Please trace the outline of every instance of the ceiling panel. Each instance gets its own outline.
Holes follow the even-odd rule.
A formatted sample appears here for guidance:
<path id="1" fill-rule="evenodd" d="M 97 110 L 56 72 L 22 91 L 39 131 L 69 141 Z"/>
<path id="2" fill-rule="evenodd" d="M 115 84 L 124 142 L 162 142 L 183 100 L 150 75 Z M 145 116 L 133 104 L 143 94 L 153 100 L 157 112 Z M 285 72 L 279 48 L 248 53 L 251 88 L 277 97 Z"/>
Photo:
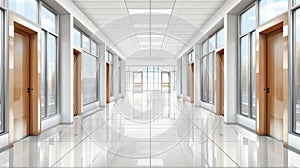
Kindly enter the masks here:
<path id="1" fill-rule="evenodd" d="M 132 56 L 133 57 L 168 57 L 173 58 L 191 39 L 194 35 L 215 13 L 224 3 L 227 0 L 152 0 L 151 5 L 149 0 L 72 0 L 95 24 L 110 39 L 115 46 L 125 54 L 124 57 Z M 150 41 L 150 31 L 155 36 L 160 36 L 151 38 L 153 52 L 150 52 L 150 49 L 146 47 Z M 152 9 L 150 16 L 150 5 Z M 140 37 L 144 35 L 144 39 Z"/>

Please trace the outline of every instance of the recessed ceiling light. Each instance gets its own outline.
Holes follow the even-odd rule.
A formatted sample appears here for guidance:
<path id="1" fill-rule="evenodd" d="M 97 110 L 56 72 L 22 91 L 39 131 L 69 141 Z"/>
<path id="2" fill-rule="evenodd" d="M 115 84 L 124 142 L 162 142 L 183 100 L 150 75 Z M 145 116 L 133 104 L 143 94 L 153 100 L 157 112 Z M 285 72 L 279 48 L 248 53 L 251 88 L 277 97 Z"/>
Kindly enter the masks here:
<path id="1" fill-rule="evenodd" d="M 172 14 L 173 9 L 151 9 L 151 14 Z M 143 14 L 150 13 L 150 9 L 128 9 L 128 13 L 131 15 L 132 14 Z"/>
<path id="2" fill-rule="evenodd" d="M 151 46 L 152 45 L 161 45 L 163 43 L 161 42 L 151 42 Z M 141 42 L 138 44 L 143 45 L 148 45 L 149 47 L 150 43 L 150 42 Z"/>
<path id="3" fill-rule="evenodd" d="M 148 24 L 134 24 L 133 27 L 136 28 L 144 29 L 145 28 L 150 28 L 150 25 Z M 153 29 L 158 28 L 156 29 L 161 28 L 167 28 L 168 25 L 166 24 L 151 24 L 151 28 L 155 28 Z"/>
<path id="4" fill-rule="evenodd" d="M 150 47 L 142 47 L 139 49 L 144 50 L 150 50 Z M 151 49 L 163 49 L 160 47 L 151 47 Z"/>
<path id="5" fill-rule="evenodd" d="M 138 39 L 139 38 L 150 38 L 150 34 L 143 34 L 139 35 L 136 35 Z M 161 38 L 165 36 L 163 35 L 151 34 L 151 37 L 154 38 Z"/>

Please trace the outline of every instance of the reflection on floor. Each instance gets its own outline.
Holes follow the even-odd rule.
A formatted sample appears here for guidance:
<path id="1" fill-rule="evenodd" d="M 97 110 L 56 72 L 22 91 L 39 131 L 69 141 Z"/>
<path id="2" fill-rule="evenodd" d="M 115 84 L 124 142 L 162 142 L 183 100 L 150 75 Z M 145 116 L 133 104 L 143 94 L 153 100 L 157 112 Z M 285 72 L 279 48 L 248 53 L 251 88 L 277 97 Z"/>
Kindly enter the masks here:
<path id="1" fill-rule="evenodd" d="M 122 99 L 117 102 L 109 104 L 106 108 L 86 117 L 76 117 L 72 125 L 61 125 L 43 132 L 39 137 L 29 137 L 15 144 L 14 148 L 8 150 L 0 153 L 0 167 L 6 166 L 24 166 L 33 167 L 40 166 L 47 167 L 51 166 L 58 167 L 85 167 L 89 166 L 94 167 L 212 167 L 217 167 L 260 166 L 258 167 L 278 166 L 283 167 L 300 165 L 300 155 L 282 147 L 282 143 L 271 138 L 257 135 L 237 125 L 227 125 L 223 124 L 223 118 L 200 108 L 194 108 L 191 104 L 178 100 L 175 93 L 170 94 L 157 92 L 149 92 L 136 94 L 128 93 L 126 98 Z"/>

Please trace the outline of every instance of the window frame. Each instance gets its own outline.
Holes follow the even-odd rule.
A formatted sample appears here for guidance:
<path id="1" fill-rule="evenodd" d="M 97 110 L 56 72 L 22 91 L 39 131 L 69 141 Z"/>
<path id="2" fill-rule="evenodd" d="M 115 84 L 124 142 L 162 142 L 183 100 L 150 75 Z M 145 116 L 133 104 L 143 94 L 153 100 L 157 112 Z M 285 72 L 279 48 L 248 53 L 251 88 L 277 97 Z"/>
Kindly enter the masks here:
<path id="1" fill-rule="evenodd" d="M 296 37 L 295 39 L 296 33 L 296 14 L 298 10 L 300 14 L 300 3 L 296 4 L 296 0 L 295 0 L 291 9 L 291 13 L 292 19 L 291 17 L 292 36 L 292 46 L 291 44 L 292 60 L 292 91 L 292 109 L 291 120 L 292 118 L 291 127 L 291 133 L 296 135 L 299 136 L 300 136 L 300 132 L 297 132 L 296 128 L 297 126 L 297 120 L 296 115 L 297 111 L 296 107 L 297 103 L 297 94 L 295 94 L 297 90 L 297 85 L 296 83 L 297 79 L 297 75 L 300 75 L 300 74 L 295 73 L 297 72 L 297 64 L 293 64 L 296 63 L 297 52 L 296 47 Z M 300 34 L 300 31 L 299 32 Z"/>
<path id="2" fill-rule="evenodd" d="M 98 93 L 99 89 L 99 83 L 98 79 L 99 81 L 99 77 L 98 73 L 99 75 L 99 70 L 97 69 L 99 58 L 98 56 L 94 55 L 93 54 L 88 52 L 84 50 L 81 52 L 83 52 L 92 57 L 96 58 L 96 100 L 91 102 L 86 103 L 84 104 L 83 102 L 83 106 L 89 105 L 99 101 L 99 91 Z M 81 55 L 84 56 L 84 54 Z M 82 77 L 83 79 L 83 74 Z"/>
<path id="3" fill-rule="evenodd" d="M 218 33 L 222 31 L 223 30 L 224 32 L 224 27 L 222 24 L 222 26 L 204 40 L 201 44 L 201 50 L 202 50 L 200 59 L 201 69 L 200 83 L 201 89 L 200 87 L 201 92 L 200 99 L 202 102 L 207 103 L 213 105 L 215 105 L 216 102 L 215 101 L 216 96 L 215 93 L 216 90 L 215 85 L 215 76 L 216 68 L 215 64 L 216 58 L 216 50 L 218 50 L 220 48 L 224 47 L 225 43 L 225 40 L 223 44 L 224 45 L 218 46 Z M 209 81 L 210 81 L 208 76 L 207 82 L 205 82 L 207 86 L 207 88 L 203 87 L 205 86 L 204 83 L 204 59 L 205 57 L 205 63 L 206 73 L 209 73 L 210 69 L 210 64 L 214 65 L 212 67 L 212 87 L 213 88 L 209 87 L 210 83 Z M 210 39 L 211 39 L 214 38 L 214 47 L 210 52 Z M 212 101 L 210 101 L 210 91 L 212 91 Z M 205 100 L 204 94 L 206 95 L 206 99 Z M 212 59 L 209 58 L 212 57 Z M 212 63 L 209 62 L 212 61 Z M 225 38 L 225 33 L 224 36 Z"/>
<path id="4" fill-rule="evenodd" d="M 45 34 L 45 58 L 44 63 L 45 67 L 45 82 L 45 88 L 39 88 L 41 89 L 45 89 L 45 117 L 41 112 L 41 116 L 42 120 L 44 120 L 60 115 L 59 104 L 59 99 L 60 87 L 59 83 L 60 81 L 60 77 L 59 70 L 60 72 L 59 59 L 59 46 L 60 42 L 59 33 L 59 16 L 56 11 L 49 7 L 46 3 L 39 1 L 38 2 L 38 15 L 39 13 L 38 19 L 38 23 L 40 28 L 40 32 Z M 47 80 L 48 76 L 48 48 L 49 48 L 48 44 L 49 36 L 51 36 L 55 37 L 56 41 L 56 65 L 55 67 L 56 71 L 55 76 L 56 74 L 56 82 L 55 80 L 56 90 L 55 92 L 56 96 L 55 100 L 56 106 L 55 104 L 56 112 L 53 114 L 49 115 L 48 108 L 48 84 Z M 55 32 L 52 31 L 42 26 L 42 21 L 41 12 L 43 7 L 47 10 L 48 10 L 55 15 L 55 24 L 56 24 L 55 28 Z M 41 40 L 39 41 L 40 45 L 42 45 L 43 41 Z"/>
<path id="5" fill-rule="evenodd" d="M 246 117 L 253 119 L 257 118 L 253 116 L 253 102 L 252 98 L 253 94 L 252 85 L 252 81 L 254 77 L 252 75 L 252 68 L 253 70 L 252 63 L 252 59 L 253 55 L 252 50 L 252 34 L 256 35 L 256 29 L 258 28 L 259 24 L 259 19 L 258 13 L 259 15 L 258 2 L 261 0 L 257 0 L 241 11 L 238 16 L 238 92 L 239 100 L 238 104 L 239 114 Z M 242 105 L 242 93 L 241 89 L 242 89 L 241 85 L 242 81 L 241 74 L 241 57 L 242 53 L 241 48 L 241 41 L 243 37 L 248 36 L 248 56 L 249 54 L 248 62 L 250 63 L 248 69 L 248 79 L 249 77 L 248 87 L 249 91 L 248 100 L 249 107 L 248 108 L 248 115 L 243 114 L 241 108 L 242 108 L 241 103 Z M 241 27 L 241 16 L 246 12 L 252 8 L 255 8 L 255 25 L 254 29 L 249 30 L 249 31 L 242 34 Z M 256 107 L 257 109 L 257 104 Z"/>
<path id="6" fill-rule="evenodd" d="M 59 36 L 43 28 L 41 28 L 41 33 L 45 33 L 45 59 L 44 57 L 45 72 L 44 72 L 46 76 L 44 80 L 45 84 L 45 115 L 44 118 L 42 114 L 41 113 L 42 120 L 44 120 L 60 114 L 59 107 L 58 94 L 59 96 Z M 50 35 L 54 36 L 56 39 L 56 68 L 56 83 L 55 81 L 56 87 L 56 109 L 56 113 L 54 114 L 48 115 L 48 84 L 47 80 L 48 74 L 48 47 L 49 49 L 48 42 L 48 38 Z M 42 42 L 43 42 L 41 39 L 40 43 L 42 46 Z M 43 56 L 42 54 L 41 56 Z"/>
<path id="7" fill-rule="evenodd" d="M 1 4 L 0 11 L 0 20 L 3 25 L 0 24 L 0 35 L 1 39 L 0 44 L 0 65 L 1 63 L 0 70 L 0 102 L 0 108 L 1 112 L 0 119 L 1 123 L 0 128 L 0 135 L 5 134 L 8 130 L 7 131 L 8 123 L 8 119 L 5 108 L 6 106 L 6 99 L 5 93 L 6 95 L 5 87 L 6 83 L 5 80 L 7 77 L 5 74 L 5 73 L 7 66 L 6 57 L 5 59 L 6 50 L 7 50 L 5 45 L 7 41 L 7 38 L 5 34 L 7 27 L 6 29 L 7 20 L 6 9 L 1 6 L 5 4 Z"/>

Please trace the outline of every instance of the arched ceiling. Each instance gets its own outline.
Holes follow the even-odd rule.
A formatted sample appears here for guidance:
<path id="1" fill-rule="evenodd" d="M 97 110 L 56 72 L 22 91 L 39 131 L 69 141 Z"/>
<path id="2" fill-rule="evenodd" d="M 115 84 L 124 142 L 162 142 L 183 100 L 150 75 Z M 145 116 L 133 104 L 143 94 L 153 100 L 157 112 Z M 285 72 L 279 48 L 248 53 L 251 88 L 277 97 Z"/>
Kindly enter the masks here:
<path id="1" fill-rule="evenodd" d="M 124 53 L 126 58 L 130 57 L 149 58 L 156 58 L 163 57 L 176 58 L 181 49 L 189 45 L 188 43 L 198 31 L 217 10 L 223 5 L 226 0 L 152 0 L 150 5 L 150 0 L 72 0 L 99 28 L 113 43 L 113 46 L 108 46 L 111 48 L 117 48 Z"/>

